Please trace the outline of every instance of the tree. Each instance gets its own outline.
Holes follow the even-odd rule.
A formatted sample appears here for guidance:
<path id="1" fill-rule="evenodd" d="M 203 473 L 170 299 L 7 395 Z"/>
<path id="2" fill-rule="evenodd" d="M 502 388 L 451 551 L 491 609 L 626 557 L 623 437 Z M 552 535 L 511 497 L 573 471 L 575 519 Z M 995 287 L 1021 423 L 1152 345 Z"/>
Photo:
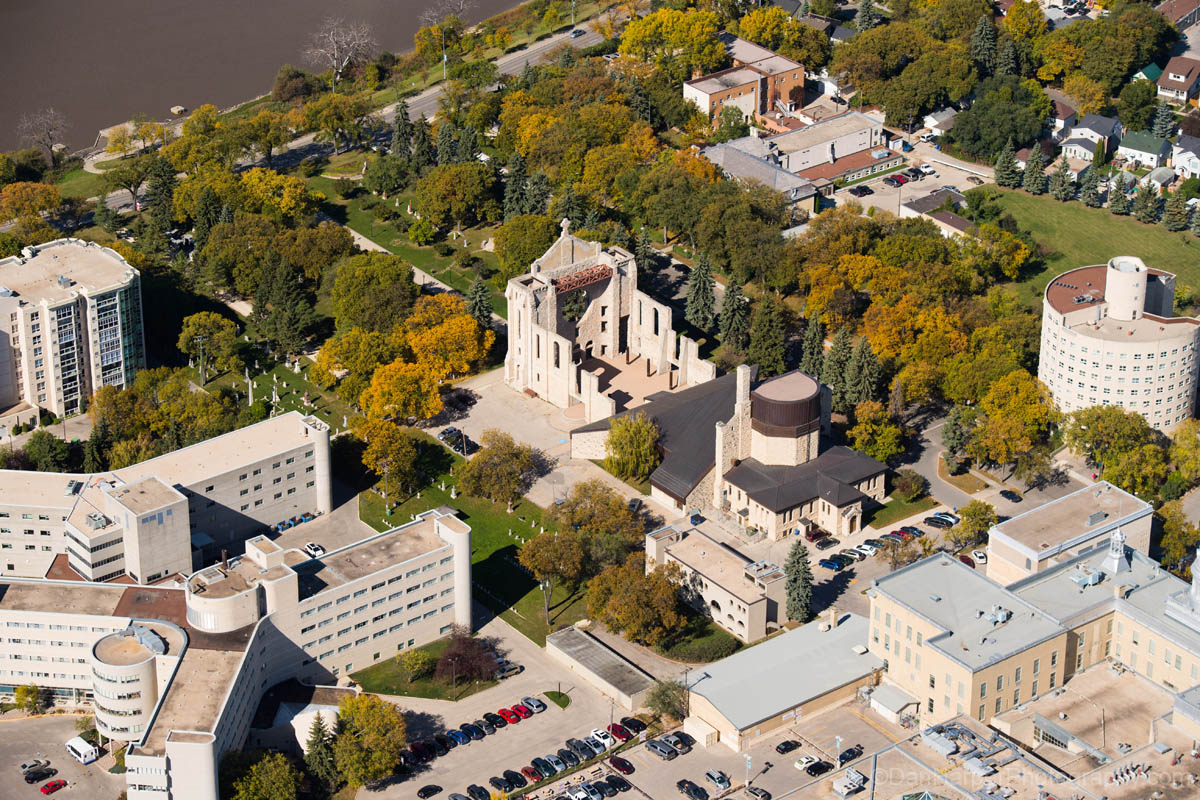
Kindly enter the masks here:
<path id="1" fill-rule="evenodd" d="M 848 402 L 847 385 L 847 376 L 848 368 L 853 352 L 853 340 L 848 327 L 842 327 L 835 334 L 829 350 L 825 355 L 820 381 L 830 388 L 833 411 L 840 413 L 847 413 L 851 407 Z"/>
<path id="2" fill-rule="evenodd" d="M 859 4 L 857 14 L 855 20 L 855 27 L 857 31 L 862 32 L 870 29 L 876 26 L 879 20 L 879 15 L 874 5 L 873 0 L 859 0 Z"/>
<path id="3" fill-rule="evenodd" d="M 1200 538 L 1200 532 L 1195 523 L 1188 520 L 1179 501 L 1163 503 L 1158 512 L 1162 522 L 1162 535 L 1160 543 L 1163 553 L 1162 561 L 1164 565 L 1174 568 L 1186 557 L 1194 553 Z M 1189 570 L 1198 568 L 1193 564 Z"/>
<path id="4" fill-rule="evenodd" d="M 407 160 L 411 156 L 414 131 L 414 126 L 410 118 L 407 100 L 402 98 L 398 101 L 395 111 L 392 140 L 389 149 L 390 154 Z"/>
<path id="5" fill-rule="evenodd" d="M 233 800 L 296 800 L 302 775 L 282 753 L 275 752 L 266 754 L 253 764 L 247 773 L 235 782 Z"/>
<path id="6" fill-rule="evenodd" d="M 237 355 L 237 330 L 234 322 L 214 312 L 198 312 L 183 319 L 177 346 L 181 353 L 197 359 L 201 384 L 206 383 L 209 376 L 208 367 L 212 367 L 216 372 L 235 371 L 242 365 Z"/>
<path id="7" fill-rule="evenodd" d="M 291 131 L 284 115 L 269 109 L 263 109 L 253 117 L 241 124 L 239 132 L 263 157 L 268 168 L 272 166 L 273 156 L 276 150 L 285 147 L 291 138 Z"/>
<path id="8" fill-rule="evenodd" d="M 735 140 L 749 135 L 750 127 L 744 114 L 740 109 L 734 106 L 727 106 L 722 109 L 717 117 L 717 128 L 714 134 L 710 137 L 710 141 L 714 144 Z"/>
<path id="9" fill-rule="evenodd" d="M 25 443 L 23 449 L 28 460 L 37 471 L 48 472 L 61 472 L 66 468 L 69 460 L 69 448 L 66 442 L 56 437 L 44 428 L 35 431 Z"/>
<path id="10" fill-rule="evenodd" d="M 999 47 L 997 55 L 995 70 L 995 74 L 999 76 L 1016 76 L 1019 72 L 1019 61 L 1016 47 L 1011 39 L 1005 39 Z"/>
<path id="11" fill-rule="evenodd" d="M 808 551 L 802 538 L 797 537 L 789 552 L 784 568 L 786 579 L 786 612 L 789 619 L 801 623 L 807 622 L 812 617 L 812 587 L 813 579 Z"/>
<path id="12" fill-rule="evenodd" d="M 362 182 L 363 188 L 373 193 L 381 195 L 385 198 L 402 190 L 409 182 L 408 162 L 405 158 L 388 153 L 370 162 L 363 176 Z"/>
<path id="13" fill-rule="evenodd" d="M 17 128 L 18 137 L 21 141 L 31 146 L 39 148 L 44 151 L 51 166 L 57 166 L 58 155 L 54 148 L 60 142 L 65 131 L 69 126 L 64 116 L 52 107 L 21 115 Z"/>
<path id="14" fill-rule="evenodd" d="M 1155 102 L 1157 91 L 1156 85 L 1148 80 L 1141 79 L 1131 81 L 1122 88 L 1117 107 L 1118 117 L 1126 130 L 1135 131 L 1150 130 L 1157 116 Z"/>
<path id="15" fill-rule="evenodd" d="M 448 120 L 439 125 L 437 139 L 437 165 L 442 166 L 455 163 L 457 159 L 457 150 L 454 124 Z"/>
<path id="16" fill-rule="evenodd" d="M 723 345 L 735 351 L 744 351 L 747 345 L 749 336 L 749 301 L 737 283 L 731 281 L 725 292 L 718 320 L 719 337 Z"/>
<path id="17" fill-rule="evenodd" d="M 855 343 L 847 366 L 845 383 L 846 405 L 853 406 L 865 401 L 874 400 L 878 397 L 881 379 L 881 367 L 868 340 L 861 336 Z"/>
<path id="18" fill-rule="evenodd" d="M 979 19 L 971 36 L 969 51 L 972 60 L 981 74 L 986 75 L 992 74 L 995 70 L 997 55 L 997 39 L 996 32 L 989 15 L 982 15 Z"/>
<path id="19" fill-rule="evenodd" d="M 658 447 L 659 431 L 657 424 L 641 410 L 634 413 L 613 417 L 606 443 L 605 468 L 625 480 L 641 481 L 647 479 L 662 460 Z"/>
<path id="20" fill-rule="evenodd" d="M 17 686 L 14 691 L 14 700 L 18 708 L 24 711 L 28 714 L 35 714 L 42 710 L 44 703 L 44 698 L 41 689 L 36 685 L 31 683 Z"/>
<path id="21" fill-rule="evenodd" d="M 560 308 L 561 315 L 566 322 L 574 323 L 578 322 L 585 314 L 588 306 L 587 301 L 586 292 L 581 289 L 570 292 L 564 295 Z"/>
<path id="22" fill-rule="evenodd" d="M 1193 208 L 1190 214 L 1190 230 L 1193 235 L 1200 237 L 1200 212 L 1195 208 Z"/>
<path id="23" fill-rule="evenodd" d="M 315 133 L 314 139 L 339 147 L 345 146 L 354 147 L 360 146 L 372 128 L 378 125 L 371 106 L 363 97 L 335 93 L 318 96 L 303 107 L 304 124 Z"/>
<path id="24" fill-rule="evenodd" d="M 1112 181 L 1108 194 L 1108 204 L 1110 212 L 1115 215 L 1125 216 L 1129 214 L 1131 209 L 1130 202 L 1126 189 L 1125 178 L 1121 175 L 1117 175 Z"/>
<path id="25" fill-rule="evenodd" d="M 395 657 L 401 665 L 407 675 L 407 679 L 410 683 L 430 673 L 435 668 L 437 660 L 427 649 L 414 648 L 403 651 Z"/>
<path id="26" fill-rule="evenodd" d="M 481 436 L 481 449 L 459 469 L 459 486 L 462 491 L 473 496 L 486 498 L 495 502 L 515 503 L 529 488 L 535 478 L 539 459 L 537 451 L 530 445 L 517 443 L 510 434 L 496 429 L 487 429 Z"/>
<path id="27" fill-rule="evenodd" d="M 1079 114 L 1101 113 L 1107 109 L 1110 104 L 1110 94 L 1106 86 L 1082 74 L 1074 73 L 1064 79 L 1064 92 L 1074 100 Z"/>
<path id="28" fill-rule="evenodd" d="M 569 530 L 564 532 L 544 532 L 525 542 L 518 551 L 518 560 L 540 583 L 544 598 L 544 609 L 547 627 L 551 628 L 550 609 L 550 599 L 557 584 L 576 582 L 582 573 L 584 554 L 578 535 L 573 531 Z"/>
<path id="29" fill-rule="evenodd" d="M 527 271 L 532 262 L 544 255 L 560 234 L 559 226 L 550 219 L 540 214 L 521 214 L 504 223 L 497 231 L 494 238 L 495 251 L 501 266 L 499 277 L 505 281 Z"/>
<path id="30" fill-rule="evenodd" d="M 718 16 L 710 11 L 691 9 L 685 12 L 671 8 L 662 8 L 644 16 L 630 20 L 621 38 L 620 51 L 622 55 L 646 62 L 652 62 L 673 76 L 689 75 L 693 72 L 709 73 L 719 66 L 725 57 L 724 48 L 717 36 L 721 28 Z"/>
<path id="31" fill-rule="evenodd" d="M 438 378 L 423 366 L 398 360 L 376 369 L 367 387 L 359 400 L 359 404 L 366 416 L 384 419 L 409 420 L 427 419 L 440 413 L 444 407 L 438 388 Z"/>
<path id="32" fill-rule="evenodd" d="M 1071 176 L 1070 169 L 1064 155 L 1059 161 L 1056 168 L 1052 173 L 1049 179 L 1049 192 L 1057 201 L 1064 202 L 1074 199 L 1075 193 L 1074 182 Z"/>
<path id="33" fill-rule="evenodd" d="M 689 277 L 684 318 L 699 329 L 707 332 L 711 329 L 715 315 L 714 281 L 708 256 L 702 253 L 698 257 Z"/>
<path id="34" fill-rule="evenodd" d="M 380 780 L 392 774 L 400 760 L 400 752 L 405 745 L 406 729 L 403 713 L 398 707 L 370 693 L 342 697 L 339 703 L 338 718 L 339 733 L 334 744 L 334 758 L 341 778 L 353 788 L 373 781 Z"/>
<path id="35" fill-rule="evenodd" d="M 452 223 L 460 230 L 481 221 L 492 220 L 500 216 L 500 209 L 495 197 L 495 176 L 490 166 L 477 162 L 439 165 L 419 180 L 417 186 L 417 204 L 423 216 L 428 217 L 435 225 L 446 226 Z"/>
<path id="36" fill-rule="evenodd" d="M 480 327 L 484 329 L 490 328 L 492 323 L 493 309 L 490 289 L 485 281 L 481 278 L 476 278 L 472 283 L 467 294 L 466 301 L 467 311 Z"/>
<path id="37" fill-rule="evenodd" d="M 1174 466 L 1190 483 L 1200 479 L 1200 420 L 1193 418 L 1187 418 L 1175 430 L 1170 447 L 1170 459 Z"/>
<path id="38" fill-rule="evenodd" d="M 1180 191 L 1176 191 L 1169 194 L 1165 204 L 1162 221 L 1167 230 L 1174 232 L 1186 230 L 1189 226 L 1189 209 L 1187 205 L 1187 199 L 1184 193 Z"/>
<path id="39" fill-rule="evenodd" d="M 948 538 L 959 548 L 966 547 L 983 541 L 991 527 L 997 524 L 998 518 L 993 507 L 989 504 L 978 500 L 973 500 L 957 510 L 960 521 L 947 534 Z"/>
<path id="40" fill-rule="evenodd" d="M 806 325 L 803 338 L 800 370 L 819 380 L 821 375 L 824 358 L 824 343 L 825 331 L 824 326 L 819 319 L 811 318 Z"/>
<path id="41" fill-rule="evenodd" d="M 654 714 L 660 718 L 668 718 L 676 720 L 682 720 L 687 716 L 688 702 L 688 690 L 677 680 L 660 679 L 655 682 L 646 695 L 646 707 Z"/>
<path id="42" fill-rule="evenodd" d="M 1148 183 L 1140 187 L 1136 192 L 1133 203 L 1133 216 L 1140 222 L 1144 224 L 1152 224 L 1158 221 L 1160 213 L 1158 195 L 1155 189 Z"/>
<path id="43" fill-rule="evenodd" d="M 1030 450 L 1045 439 L 1057 415 L 1045 387 L 1024 369 L 1014 371 L 993 384 L 978 406 L 978 418 L 966 450 L 978 463 L 1005 464 L 1011 463 L 1017 454 Z"/>
<path id="44" fill-rule="evenodd" d="M 331 71 L 331 89 L 336 93 L 337 83 L 350 68 L 367 60 L 378 48 L 369 26 L 362 22 L 347 23 L 343 18 L 331 16 L 325 19 L 318 31 L 314 33 L 305 54 L 310 62 L 322 69 Z"/>
<path id="45" fill-rule="evenodd" d="M 338 266 L 331 297 L 338 328 L 344 330 L 356 327 L 371 331 L 391 331 L 397 321 L 407 316 L 420 290 L 413 280 L 411 266 L 399 257 L 384 253 L 370 252 L 357 254 L 345 260 Z"/>
<path id="46" fill-rule="evenodd" d="M 436 163 L 436 153 L 429 126 L 425 119 L 422 117 L 414 123 L 412 138 L 412 153 L 410 161 L 414 170 L 421 175 Z"/>
<path id="47" fill-rule="evenodd" d="M 887 463 L 904 452 L 903 433 L 899 426 L 892 422 L 882 404 L 873 400 L 866 400 L 856 405 L 854 413 L 855 424 L 847 434 L 856 449 L 882 463 Z"/>
<path id="48" fill-rule="evenodd" d="M 1102 475 L 1103 479 L 1148 501 L 1152 500 L 1168 477 L 1169 469 L 1163 448 L 1155 444 L 1146 444 L 1119 457 L 1114 462 L 1105 464 Z"/>
<path id="49" fill-rule="evenodd" d="M 905 468 L 897 471 L 893 489 L 904 501 L 910 503 L 927 493 L 927 480 L 913 469 Z"/>
<path id="50" fill-rule="evenodd" d="M 104 181 L 106 190 L 122 189 L 129 192 L 131 206 L 137 202 L 138 194 L 148 175 L 151 159 L 144 156 L 120 160 L 118 164 L 104 173 Z"/>
<path id="51" fill-rule="evenodd" d="M 37 182 L 18 181 L 5 185 L 0 191 L 0 221 L 16 220 L 12 230 L 24 243 L 38 243 L 54 238 L 56 234 L 55 230 L 47 223 L 46 218 L 56 212 L 62 205 L 62 199 L 58 187 Z"/>
<path id="52" fill-rule="evenodd" d="M 458 679 L 463 678 L 470 680 L 486 680 L 494 677 L 497 669 L 496 657 L 482 641 L 474 638 L 467 627 L 453 625 L 451 631 L 449 643 L 435 666 L 435 677 L 442 680 L 449 679 L 452 687 L 456 687 Z"/>
<path id="53" fill-rule="evenodd" d="M 515 152 L 508 164 L 508 174 L 505 181 L 503 197 L 503 218 L 505 223 L 527 212 L 524 206 L 524 194 L 526 190 L 527 174 L 525 161 L 519 152 Z"/>
<path id="54" fill-rule="evenodd" d="M 106 417 L 101 416 L 94 424 L 90 435 L 84 447 L 83 464 L 83 471 L 89 473 L 100 472 L 107 469 L 108 459 L 108 453 L 112 445 L 111 429 Z"/>
<path id="55" fill-rule="evenodd" d="M 1102 206 L 1102 201 L 1099 192 L 1099 182 L 1096 168 L 1094 166 L 1085 169 L 1080 178 L 1079 191 L 1079 195 L 1082 202 L 1087 206 L 1093 208 L 1098 208 Z"/>
<path id="56" fill-rule="evenodd" d="M 964 406 L 956 405 L 949 412 L 942 430 L 942 442 L 948 453 L 954 456 L 959 456 L 964 452 L 971 438 L 976 416 L 975 409 Z"/>
<path id="57" fill-rule="evenodd" d="M 622 564 L 630 553 L 644 545 L 645 526 L 641 518 L 630 507 L 625 498 L 597 478 L 576 483 L 565 498 L 551 507 L 545 517 L 546 525 L 577 533 L 585 553 L 584 574 L 594 574 L 604 567 Z"/>
<path id="58" fill-rule="evenodd" d="M 1047 185 L 1041 148 L 1035 144 L 1031 149 L 1027 159 L 1022 181 L 1022 188 L 1031 194 L 1036 195 L 1044 194 L 1047 189 Z"/>
<path id="59" fill-rule="evenodd" d="M 384 480 L 382 495 L 386 500 L 389 496 L 388 491 L 389 481 L 393 481 L 404 491 L 410 491 L 416 488 L 417 476 L 418 448 L 411 431 L 392 421 L 369 417 L 356 426 L 355 434 L 366 444 L 362 456 L 362 464 Z"/>
<path id="60" fill-rule="evenodd" d="M 1154 136 L 1163 139 L 1169 139 L 1174 135 L 1177 125 L 1174 113 L 1172 112 L 1168 103 L 1165 99 L 1161 99 L 1156 108 L 1153 117 L 1151 130 Z"/>
<path id="61" fill-rule="evenodd" d="M 1018 188 L 1021 184 L 1021 171 L 1016 163 L 1011 137 L 998 155 L 994 164 L 995 170 L 994 174 L 997 185 L 1007 188 Z"/>
<path id="62" fill-rule="evenodd" d="M 272 267 L 256 293 L 254 315 L 260 332 L 275 350 L 289 358 L 303 350 L 317 321 L 317 317 L 310 300 L 302 287 L 298 277 L 284 260 L 276 256 Z"/>
<path id="63" fill-rule="evenodd" d="M 325 724 L 322 714 L 318 711 L 311 725 L 305 748 L 304 758 L 307 771 L 323 784 L 326 789 L 333 789 L 338 782 L 338 772 L 334 757 L 331 732 Z"/>
<path id="64" fill-rule="evenodd" d="M 630 554 L 623 564 L 608 567 L 589 581 L 586 596 L 587 610 L 590 618 L 605 625 L 612 631 L 621 633 L 628 640 L 653 646 L 684 626 L 686 619 L 678 610 L 677 582 L 681 576 L 676 564 L 660 565 L 648 573 L 645 568 L 645 556 L 636 552 Z"/>
<path id="65" fill-rule="evenodd" d="M 786 370 L 786 331 L 781 308 L 778 300 L 773 297 L 765 297 L 756 305 L 751 322 L 749 346 L 747 352 L 747 361 L 758 365 L 760 377 L 768 377 L 781 374 Z"/>

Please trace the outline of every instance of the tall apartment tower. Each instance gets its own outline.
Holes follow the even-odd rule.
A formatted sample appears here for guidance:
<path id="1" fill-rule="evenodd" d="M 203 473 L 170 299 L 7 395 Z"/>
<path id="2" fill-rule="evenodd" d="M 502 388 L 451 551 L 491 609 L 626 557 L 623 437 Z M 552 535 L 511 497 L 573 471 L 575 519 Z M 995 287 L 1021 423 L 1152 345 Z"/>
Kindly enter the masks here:
<path id="1" fill-rule="evenodd" d="M 60 416 L 83 412 L 92 393 L 105 384 L 123 389 L 145 363 L 139 272 L 112 249 L 76 239 L 61 239 L 23 249 L 20 255 L 0 260 L 0 424 L 30 421 L 39 407 Z"/>

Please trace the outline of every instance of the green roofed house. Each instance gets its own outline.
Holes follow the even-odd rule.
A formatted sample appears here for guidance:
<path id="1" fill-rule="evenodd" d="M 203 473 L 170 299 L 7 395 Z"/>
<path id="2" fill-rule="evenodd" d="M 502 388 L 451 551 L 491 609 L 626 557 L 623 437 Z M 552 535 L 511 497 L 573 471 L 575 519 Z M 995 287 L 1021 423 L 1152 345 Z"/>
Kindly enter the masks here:
<path id="1" fill-rule="evenodd" d="M 1117 155 L 1131 161 L 1135 161 L 1152 169 L 1165 165 L 1167 158 L 1170 153 L 1170 143 L 1145 131 L 1126 132 L 1118 146 Z"/>
<path id="2" fill-rule="evenodd" d="M 1140 69 L 1132 75 L 1130 80 L 1147 80 L 1151 82 L 1157 82 L 1163 71 L 1162 68 L 1153 63 L 1150 63 Z"/>

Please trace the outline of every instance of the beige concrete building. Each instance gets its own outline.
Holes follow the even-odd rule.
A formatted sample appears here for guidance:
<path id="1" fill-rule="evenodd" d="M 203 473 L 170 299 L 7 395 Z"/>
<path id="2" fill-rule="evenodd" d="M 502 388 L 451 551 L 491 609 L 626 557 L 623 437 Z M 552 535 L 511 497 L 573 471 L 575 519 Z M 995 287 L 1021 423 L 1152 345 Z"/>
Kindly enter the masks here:
<path id="1" fill-rule="evenodd" d="M 1086 551 L 1106 546 L 1113 531 L 1119 528 L 1129 547 L 1144 553 L 1149 551 L 1153 508 L 1142 500 L 1106 482 L 1101 481 L 994 525 L 988 534 L 986 574 L 993 580 L 1005 585 L 1038 573 L 1071 559 Z"/>
<path id="2" fill-rule="evenodd" d="M 1147 267 L 1140 259 L 1121 255 L 1106 264 L 1079 268 L 1056 277 L 1046 288 L 1043 304 L 1043 318 L 1038 376 L 1062 411 L 1068 412 L 1092 406 L 1113 404 L 1141 413 L 1154 428 L 1167 432 L 1194 414 L 1197 374 L 1196 348 L 1200 343 L 1200 319 L 1174 316 L 1175 275 Z"/>
<path id="3" fill-rule="evenodd" d="M 684 520 L 651 532 L 646 538 L 647 571 L 663 564 L 675 564 L 683 574 L 681 593 L 684 600 L 708 615 L 720 626 L 747 643 L 753 643 L 781 629 L 786 621 L 786 580 L 782 569 L 768 561 L 754 561 L 729 545 L 711 538 Z"/>
<path id="4" fill-rule="evenodd" d="M 266 689 L 289 678 L 321 684 L 447 634 L 451 624 L 471 625 L 470 528 L 445 507 L 422 514 L 411 523 L 339 548 L 316 560 L 259 536 L 246 542 L 245 554 L 163 586 L 119 586 L 17 578 L 0 583 L 0 694 L 11 695 L 17 685 L 34 682 L 68 701 L 92 703 L 101 733 L 129 745 L 126 760 L 130 800 L 217 800 L 217 765 L 223 752 L 243 746 L 254 713 Z"/>
<path id="5" fill-rule="evenodd" d="M 890 150 L 890 136 L 879 121 L 857 111 L 848 111 L 804 127 L 773 136 L 766 140 L 782 167 L 809 180 L 853 180 L 896 167 L 904 161 L 903 155 Z"/>
<path id="6" fill-rule="evenodd" d="M 240 552 L 243 540 L 282 520 L 306 513 L 324 513 L 332 510 L 328 426 L 315 418 L 293 411 L 126 468 L 98 474 L 71 474 L 0 470 L 0 575 L 45 577 L 57 561 L 86 580 L 103 581 L 126 575 L 136 582 L 151 582 L 173 573 L 185 574 L 220 557 L 221 551 Z"/>
<path id="7" fill-rule="evenodd" d="M 694 341 L 673 331 L 671 308 L 637 289 L 637 266 L 631 253 L 619 247 L 606 248 L 569 234 L 569 220 L 563 219 L 561 236 L 542 257 L 531 263 L 529 272 L 508 281 L 506 294 L 510 324 L 504 378 L 511 388 L 540 397 L 558 407 L 573 408 L 588 422 L 610 416 L 642 400 L 646 393 L 646 381 L 655 389 L 667 390 L 704 383 L 715 377 L 715 365 L 701 358 Z M 621 377 L 644 376 L 638 395 L 631 394 Z M 579 317 L 571 311 L 578 302 Z"/>
<path id="8" fill-rule="evenodd" d="M 146 363 L 142 324 L 140 274 L 114 250 L 77 239 L 61 239 L 24 248 L 20 255 L 0 260 L 0 317 L 8 321 L 0 330 L 0 353 L 0 425 L 24 424 L 37 417 L 39 407 L 62 417 L 83 411 L 92 393 L 101 386 L 125 387 Z"/>

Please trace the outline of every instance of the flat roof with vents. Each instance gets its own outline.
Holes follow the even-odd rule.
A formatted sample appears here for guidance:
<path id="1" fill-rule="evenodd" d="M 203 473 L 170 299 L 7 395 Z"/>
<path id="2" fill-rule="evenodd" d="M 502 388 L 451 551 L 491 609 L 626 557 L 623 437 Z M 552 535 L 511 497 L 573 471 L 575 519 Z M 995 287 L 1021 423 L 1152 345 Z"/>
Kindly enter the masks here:
<path id="1" fill-rule="evenodd" d="M 1117 525 L 1128 524 L 1152 513 L 1152 506 L 1103 480 L 1013 517 L 992 527 L 988 536 L 999 537 L 1007 544 L 1034 558 L 1045 558 L 1077 545 L 1089 539 L 1101 536 Z"/>

